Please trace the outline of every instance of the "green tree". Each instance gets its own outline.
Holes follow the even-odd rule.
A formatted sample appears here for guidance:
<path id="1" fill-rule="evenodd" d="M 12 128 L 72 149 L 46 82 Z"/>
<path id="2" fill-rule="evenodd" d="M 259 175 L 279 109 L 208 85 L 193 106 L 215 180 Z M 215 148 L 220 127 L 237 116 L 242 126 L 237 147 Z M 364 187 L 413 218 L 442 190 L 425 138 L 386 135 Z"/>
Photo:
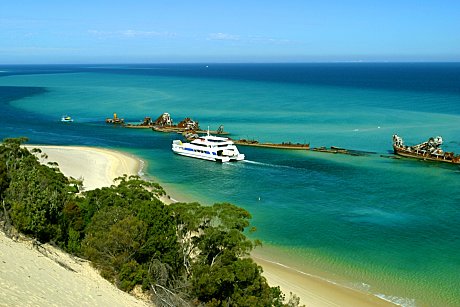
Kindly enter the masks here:
<path id="1" fill-rule="evenodd" d="M 282 306 L 284 297 L 278 287 L 271 288 L 267 283 L 265 278 L 261 275 L 262 269 L 253 262 L 250 258 L 236 259 L 228 255 L 223 255 L 212 265 L 198 264 L 195 269 L 192 281 L 194 294 L 198 300 L 208 306 Z"/>
<path id="2" fill-rule="evenodd" d="M 9 185 L 8 171 L 7 168 L 4 158 L 1 156 L 0 157 L 0 202 L 3 198 L 3 194 L 4 196 L 5 192 Z"/>
<path id="3" fill-rule="evenodd" d="M 174 203 L 170 205 L 173 213 L 178 241 L 181 250 L 182 258 L 182 264 L 185 269 L 187 274 L 191 274 L 192 257 L 197 254 L 198 249 L 198 245 L 197 243 L 199 238 L 202 233 L 203 229 L 209 225 L 211 218 L 209 215 L 209 209 L 197 203 Z"/>
<path id="4" fill-rule="evenodd" d="M 248 256 L 254 245 L 243 233 L 248 226 L 251 215 L 246 210 L 227 203 L 220 203 L 207 207 L 195 203 L 189 204 L 178 203 L 172 205 L 179 239 L 184 255 L 184 265 L 190 267 L 190 292 L 196 301 L 207 306 L 282 306 L 283 296 L 279 288 L 271 288 L 261 274 L 262 269 L 253 262 Z"/>
<path id="5" fill-rule="evenodd" d="M 71 252 L 84 255 L 100 268 L 103 276 L 115 282 L 122 290 L 130 290 L 136 285 L 143 285 L 144 289 L 149 288 L 154 292 L 158 306 L 188 306 L 190 302 L 197 305 L 216 306 L 298 306 L 298 297 L 292 296 L 287 304 L 283 305 L 284 296 L 277 287 L 269 287 L 262 274 L 262 269 L 248 257 L 250 252 L 257 242 L 250 241 L 244 234 L 250 224 L 251 215 L 246 210 L 227 203 L 203 206 L 197 203 L 187 204 L 179 203 L 167 207 L 158 199 L 165 191 L 156 183 L 144 181 L 137 176 L 124 176 L 117 179 L 117 185 L 85 192 L 76 198 L 75 193 L 78 189 L 79 181 L 65 179 L 54 162 L 50 167 L 40 164 L 38 159 L 43 156 L 39 150 L 28 151 L 20 146 L 26 138 L 15 139 L 7 139 L 0 146 L 0 200 L 2 197 L 3 217 L 11 217 L 12 224 L 21 232 L 32 235 L 41 241 L 54 240 Z"/>
<path id="6" fill-rule="evenodd" d="M 8 172 L 10 172 L 18 167 L 19 163 L 24 156 L 29 156 L 30 152 L 26 149 L 21 147 L 22 144 L 28 141 L 28 139 L 24 137 L 19 138 L 8 138 L 4 139 L 0 147 L 0 156 L 2 157 L 6 164 Z"/>
<path id="7" fill-rule="evenodd" d="M 67 201 L 74 196 L 69 193 L 68 179 L 57 169 L 51 169 L 39 163 L 38 158 L 26 149 L 20 147 L 21 143 L 24 139 L 6 139 L 0 148 L 0 156 L 5 162 L 7 169 L 9 181 L 8 187 L 3 194 L 5 208 L 10 216 L 13 224 L 18 230 L 26 234 L 30 234 L 42 241 L 47 241 L 52 240 L 63 243 L 66 239 L 66 230 L 61 228 L 62 209 Z"/>
<path id="8" fill-rule="evenodd" d="M 164 192 L 159 185 L 141 180 L 138 176 L 128 177 L 124 176 L 119 178 L 120 183 L 109 188 L 98 189 L 84 193 L 84 197 L 79 199 L 79 205 L 85 226 L 86 224 L 85 238 L 82 245 L 84 253 L 87 257 L 100 265 L 105 264 L 107 275 L 116 276 L 121 281 L 121 276 L 138 280 L 142 276 L 142 285 L 147 286 L 146 272 L 151 261 L 155 259 L 165 264 L 169 271 L 168 273 L 172 281 L 182 274 L 181 256 L 176 234 L 174 222 L 170 208 L 156 198 Z M 129 257 L 125 257 L 126 253 L 111 249 L 112 241 L 121 244 L 122 234 L 108 238 L 108 234 L 112 233 L 123 225 L 127 227 L 134 224 L 110 224 L 119 214 L 129 215 L 138 223 L 142 223 L 144 231 L 142 238 L 137 238 L 137 244 L 132 246 L 133 250 L 129 253 Z M 122 287 L 130 287 L 134 285 L 131 281 L 125 280 Z M 134 220 L 123 220 L 124 223 L 130 222 L 134 223 Z M 107 251 L 110 251 L 111 261 L 108 257 Z M 141 274 L 132 270 L 140 270 Z"/>
<path id="9" fill-rule="evenodd" d="M 82 248 L 85 256 L 101 269 L 105 277 L 111 280 L 117 280 L 118 274 L 123 266 L 134 259 L 141 246 L 145 243 L 147 228 L 146 224 L 132 215 L 128 209 L 119 207 L 106 207 L 96 213 L 86 231 L 86 236 L 82 243 Z"/>

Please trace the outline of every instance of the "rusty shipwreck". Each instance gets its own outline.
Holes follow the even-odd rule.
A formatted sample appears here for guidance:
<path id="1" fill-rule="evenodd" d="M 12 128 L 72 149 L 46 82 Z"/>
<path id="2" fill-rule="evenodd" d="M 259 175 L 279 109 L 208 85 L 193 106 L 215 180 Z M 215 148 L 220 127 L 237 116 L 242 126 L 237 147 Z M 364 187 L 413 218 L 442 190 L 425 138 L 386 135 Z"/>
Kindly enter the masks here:
<path id="1" fill-rule="evenodd" d="M 415 145 L 411 146 L 404 145 L 403 139 L 399 136 L 395 134 L 393 137 L 393 149 L 395 154 L 400 156 L 418 159 L 423 160 L 445 162 L 455 164 L 460 164 L 460 155 L 456 155 L 452 152 L 446 152 L 442 150 L 440 146 L 441 146 L 443 142 L 442 137 L 438 136 L 429 138 L 428 141 Z"/>

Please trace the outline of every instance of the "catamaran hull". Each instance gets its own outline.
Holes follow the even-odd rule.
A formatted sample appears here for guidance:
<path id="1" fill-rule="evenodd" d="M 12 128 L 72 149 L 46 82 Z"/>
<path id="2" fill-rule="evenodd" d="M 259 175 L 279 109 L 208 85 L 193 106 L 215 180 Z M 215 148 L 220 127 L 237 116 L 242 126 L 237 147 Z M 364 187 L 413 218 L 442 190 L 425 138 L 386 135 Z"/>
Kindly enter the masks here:
<path id="1" fill-rule="evenodd" d="M 244 160 L 244 155 L 240 154 L 237 156 L 230 157 L 226 156 L 215 156 L 206 154 L 202 154 L 194 152 L 178 149 L 172 148 L 173 152 L 179 155 L 200 159 L 217 162 L 222 162 L 220 163 L 227 162 L 236 161 L 240 161 Z"/>
<path id="2" fill-rule="evenodd" d="M 211 161 L 220 162 L 240 161 L 244 160 L 245 156 L 239 152 L 233 141 L 227 138 L 215 136 L 211 136 L 208 131 L 208 136 L 199 137 L 188 143 L 184 143 L 179 140 L 174 140 L 172 143 L 172 151 L 177 154 L 189 157 Z"/>

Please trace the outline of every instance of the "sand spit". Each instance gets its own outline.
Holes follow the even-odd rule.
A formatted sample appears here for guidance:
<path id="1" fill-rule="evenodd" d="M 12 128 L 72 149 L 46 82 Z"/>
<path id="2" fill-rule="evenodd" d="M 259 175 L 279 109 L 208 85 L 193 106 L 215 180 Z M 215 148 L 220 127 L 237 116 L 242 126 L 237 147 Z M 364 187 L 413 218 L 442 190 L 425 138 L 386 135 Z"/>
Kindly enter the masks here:
<path id="1" fill-rule="evenodd" d="M 76 179 L 83 179 L 83 186 L 85 190 L 90 190 L 103 187 L 108 187 L 115 183 L 112 180 L 124 174 L 131 175 L 137 175 L 140 170 L 141 164 L 140 160 L 123 153 L 111 150 L 93 147 L 73 146 L 57 146 L 35 145 L 26 145 L 25 147 L 29 149 L 37 148 L 47 155 L 47 158 L 40 158 L 40 162 L 44 164 L 51 162 L 57 162 L 59 168 L 64 175 L 68 177 L 72 177 Z"/>

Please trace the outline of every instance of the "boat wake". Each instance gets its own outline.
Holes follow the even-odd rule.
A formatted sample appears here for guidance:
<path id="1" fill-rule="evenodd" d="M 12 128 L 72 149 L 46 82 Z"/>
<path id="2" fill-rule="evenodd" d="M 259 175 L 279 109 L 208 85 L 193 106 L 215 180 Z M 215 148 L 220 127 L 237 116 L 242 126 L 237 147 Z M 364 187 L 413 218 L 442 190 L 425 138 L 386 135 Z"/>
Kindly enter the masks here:
<path id="1" fill-rule="evenodd" d="M 297 167 L 289 166 L 285 165 L 273 164 L 260 162 L 248 160 L 243 160 L 242 162 L 249 164 L 265 167 L 272 168 L 292 169 L 300 169 Z"/>

